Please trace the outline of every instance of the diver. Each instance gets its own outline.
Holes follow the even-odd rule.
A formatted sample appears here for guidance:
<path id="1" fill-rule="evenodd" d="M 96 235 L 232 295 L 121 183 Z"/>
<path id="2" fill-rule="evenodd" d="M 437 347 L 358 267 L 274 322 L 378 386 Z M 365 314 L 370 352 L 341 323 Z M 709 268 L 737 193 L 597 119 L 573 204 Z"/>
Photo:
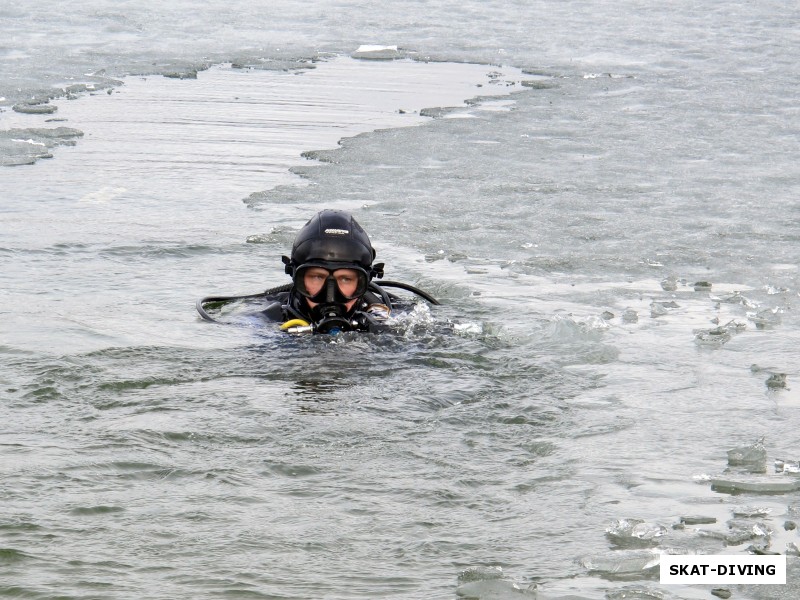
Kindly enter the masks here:
<path id="1" fill-rule="evenodd" d="M 219 305 L 233 300 L 263 298 L 269 304 L 259 313 L 270 321 L 282 323 L 281 329 L 290 333 L 321 333 L 334 334 L 345 331 L 381 332 L 387 330 L 386 321 L 395 308 L 403 305 L 403 300 L 383 289 L 387 287 L 401 288 L 413 292 L 433 304 L 440 303 L 425 292 L 407 284 L 387 281 L 376 282 L 384 276 L 384 263 L 374 263 L 376 253 L 366 232 L 348 212 L 334 210 L 323 210 L 310 219 L 301 229 L 294 241 L 290 257 L 282 256 L 286 273 L 292 277 L 292 283 L 249 296 L 208 297 L 197 301 L 197 310 L 205 320 L 216 321 L 205 309 L 205 305 L 213 302 Z"/>

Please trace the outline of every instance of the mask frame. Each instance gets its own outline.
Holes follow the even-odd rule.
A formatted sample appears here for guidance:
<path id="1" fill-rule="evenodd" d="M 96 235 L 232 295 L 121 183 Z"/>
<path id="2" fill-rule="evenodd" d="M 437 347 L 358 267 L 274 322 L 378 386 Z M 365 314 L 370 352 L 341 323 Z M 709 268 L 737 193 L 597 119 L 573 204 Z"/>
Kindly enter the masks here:
<path id="1" fill-rule="evenodd" d="M 292 275 L 295 288 L 301 295 L 316 303 L 337 303 L 342 304 L 361 297 L 367 292 L 371 274 L 358 265 L 326 263 L 308 263 L 296 267 Z M 319 291 L 313 295 L 307 288 L 305 282 L 306 272 L 313 267 L 326 270 L 328 275 Z M 356 288 L 350 295 L 342 292 L 340 281 L 334 276 L 334 272 L 343 269 L 353 270 L 356 274 Z"/>

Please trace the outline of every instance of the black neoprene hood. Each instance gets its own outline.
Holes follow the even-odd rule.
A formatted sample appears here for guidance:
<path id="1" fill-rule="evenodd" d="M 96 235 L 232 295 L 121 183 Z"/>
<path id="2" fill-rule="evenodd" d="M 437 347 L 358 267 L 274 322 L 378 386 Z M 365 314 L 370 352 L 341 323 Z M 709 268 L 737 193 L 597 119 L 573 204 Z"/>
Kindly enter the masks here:
<path id="1" fill-rule="evenodd" d="M 323 210 L 310 219 L 302 228 L 295 239 L 291 254 L 291 265 L 295 268 L 306 263 L 344 263 L 341 265 L 357 265 L 369 272 L 376 254 L 367 234 L 348 212 L 333 210 Z"/>

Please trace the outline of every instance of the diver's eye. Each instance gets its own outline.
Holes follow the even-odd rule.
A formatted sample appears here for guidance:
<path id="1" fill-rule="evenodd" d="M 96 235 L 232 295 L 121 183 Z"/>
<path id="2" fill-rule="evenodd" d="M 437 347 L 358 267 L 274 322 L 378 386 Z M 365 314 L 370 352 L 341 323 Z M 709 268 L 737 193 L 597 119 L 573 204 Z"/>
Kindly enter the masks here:
<path id="1" fill-rule="evenodd" d="M 318 283 L 322 283 L 327 279 L 327 275 L 314 273 L 310 273 L 305 276 L 306 279 L 312 282 Z"/>
<path id="2" fill-rule="evenodd" d="M 347 285 L 355 283 L 356 279 L 353 277 L 349 275 L 341 275 L 336 277 L 337 284 L 344 285 L 342 284 Z"/>

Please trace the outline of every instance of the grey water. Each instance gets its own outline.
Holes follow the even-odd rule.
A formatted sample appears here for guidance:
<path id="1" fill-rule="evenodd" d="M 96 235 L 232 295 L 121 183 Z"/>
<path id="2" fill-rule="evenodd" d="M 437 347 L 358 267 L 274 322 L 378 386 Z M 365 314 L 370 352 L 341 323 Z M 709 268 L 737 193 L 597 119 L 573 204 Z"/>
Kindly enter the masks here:
<path id="1" fill-rule="evenodd" d="M 0 220 L 0 598 L 538 598 L 709 597 L 709 586 L 661 586 L 652 569 L 659 552 L 748 553 L 754 545 L 790 555 L 787 586 L 733 586 L 736 599 L 796 598 L 798 532 L 783 525 L 800 518 L 796 474 L 771 467 L 800 460 L 798 363 L 800 122 L 797 107 L 800 9 L 789 2 L 606 2 L 420 3 L 292 2 L 120 3 L 85 1 L 0 8 Z M 304 220 L 323 207 L 349 209 L 370 234 L 389 278 L 419 285 L 443 301 L 398 317 L 396 336 L 295 339 L 254 323 L 225 327 L 201 321 L 193 304 L 202 295 L 251 293 L 287 282 L 280 260 Z M 729 463 L 729 450 L 759 447 L 758 465 Z M 646 524 L 652 536 L 627 537 L 620 523 Z M 387 47 L 378 57 L 357 50 L 366 44 Z"/>

